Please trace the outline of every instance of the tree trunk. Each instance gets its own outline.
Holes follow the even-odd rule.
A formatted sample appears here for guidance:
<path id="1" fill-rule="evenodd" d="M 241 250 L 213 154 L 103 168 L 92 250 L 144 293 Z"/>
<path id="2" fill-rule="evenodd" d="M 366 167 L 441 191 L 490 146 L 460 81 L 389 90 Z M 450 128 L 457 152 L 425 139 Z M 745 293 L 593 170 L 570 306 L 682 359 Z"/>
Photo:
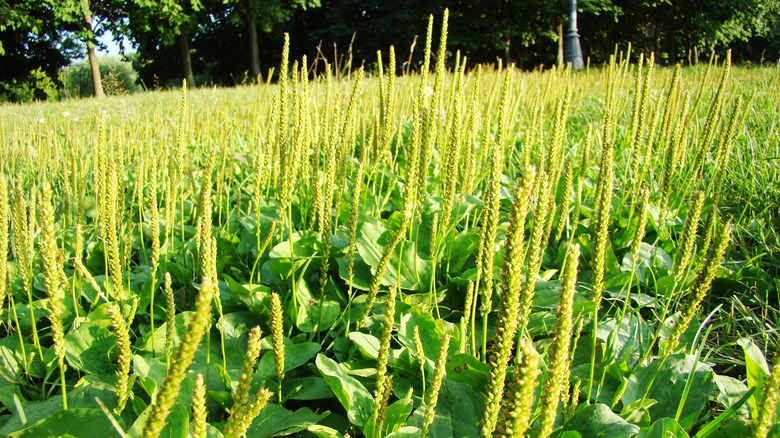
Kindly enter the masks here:
<path id="1" fill-rule="evenodd" d="M 188 29 L 187 31 L 186 25 L 182 25 L 181 31 L 177 36 L 180 53 L 180 58 L 182 65 L 183 78 L 186 79 L 188 88 L 193 88 L 195 85 L 194 77 L 192 69 L 190 53 L 189 38 Z"/>
<path id="2" fill-rule="evenodd" d="M 564 64 L 564 52 L 563 29 L 563 25 L 559 23 L 558 30 L 558 45 L 557 64 L 558 68 L 563 68 Z"/>
<path id="3" fill-rule="evenodd" d="M 104 97 L 104 94 L 97 56 L 94 49 L 94 34 L 92 34 L 91 15 L 88 11 L 84 11 L 84 19 L 86 26 L 89 30 L 90 38 L 86 41 L 88 58 L 90 66 L 95 97 L 100 98 Z"/>
<path id="4" fill-rule="evenodd" d="M 246 24 L 248 32 L 250 59 L 250 72 L 252 81 L 259 81 L 260 71 L 259 48 L 256 20 L 251 5 L 251 0 L 246 0 Z"/>
<path id="5" fill-rule="evenodd" d="M 504 56 L 505 56 L 506 65 L 508 66 L 512 64 L 513 60 L 511 56 L 511 37 L 507 37 L 506 41 L 505 50 Z"/>

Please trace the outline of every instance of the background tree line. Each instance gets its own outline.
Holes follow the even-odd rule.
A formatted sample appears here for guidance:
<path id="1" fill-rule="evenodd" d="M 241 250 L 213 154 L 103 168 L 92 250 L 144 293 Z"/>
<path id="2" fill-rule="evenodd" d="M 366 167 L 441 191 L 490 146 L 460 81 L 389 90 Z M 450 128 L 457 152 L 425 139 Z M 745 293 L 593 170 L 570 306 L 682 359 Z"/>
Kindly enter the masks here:
<path id="1" fill-rule="evenodd" d="M 53 98 L 61 86 L 60 69 L 86 54 L 93 83 L 92 95 L 102 95 L 103 88 L 95 50 L 101 46 L 96 38 L 109 33 L 118 41 L 130 41 L 134 53 L 130 55 L 140 86 L 150 88 L 174 85 L 186 77 L 191 85 L 233 85 L 258 79 L 265 80 L 280 58 L 283 31 L 291 33 L 293 60 L 305 54 L 312 60 L 336 61 L 342 70 L 376 62 L 376 51 L 395 45 L 400 70 L 415 70 L 421 63 L 428 14 L 441 15 L 445 7 L 450 9 L 450 47 L 468 57 L 469 63 L 511 62 L 526 69 L 555 64 L 561 24 L 565 26 L 568 0 L 398 0 L 391 2 L 380 0 L 0 0 L 0 100 L 21 100 Z M 631 42 L 634 52 L 655 52 L 657 63 L 696 63 L 731 47 L 736 62 L 776 62 L 780 51 L 780 0 L 579 0 L 579 27 L 584 55 L 594 64 L 606 60 L 618 44 L 624 48 Z"/>

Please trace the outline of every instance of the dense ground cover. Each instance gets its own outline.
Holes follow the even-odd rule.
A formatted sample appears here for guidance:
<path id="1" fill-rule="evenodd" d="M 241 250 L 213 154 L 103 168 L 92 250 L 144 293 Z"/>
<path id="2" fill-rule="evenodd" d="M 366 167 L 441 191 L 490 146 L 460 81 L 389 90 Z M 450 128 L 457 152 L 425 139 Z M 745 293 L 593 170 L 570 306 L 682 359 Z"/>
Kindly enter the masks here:
<path id="1" fill-rule="evenodd" d="M 780 160 L 778 74 L 770 68 L 733 68 L 724 60 L 696 69 L 659 68 L 622 55 L 611 64 L 583 72 L 530 72 L 490 67 L 445 72 L 442 56 L 432 74 L 395 77 L 392 71 L 308 78 L 306 62 L 282 63 L 282 81 L 277 85 L 152 93 L 101 100 L 0 107 L 1 164 L 0 225 L 9 231 L 0 237 L 3 337 L 0 342 L 0 434 L 16 436 L 100 435 L 155 436 L 278 436 L 490 436 L 494 429 L 509 436 L 564 436 L 732 436 L 754 432 L 760 437 L 776 422 L 777 382 L 767 386 L 771 368 L 766 361 L 778 351 L 778 204 Z"/>

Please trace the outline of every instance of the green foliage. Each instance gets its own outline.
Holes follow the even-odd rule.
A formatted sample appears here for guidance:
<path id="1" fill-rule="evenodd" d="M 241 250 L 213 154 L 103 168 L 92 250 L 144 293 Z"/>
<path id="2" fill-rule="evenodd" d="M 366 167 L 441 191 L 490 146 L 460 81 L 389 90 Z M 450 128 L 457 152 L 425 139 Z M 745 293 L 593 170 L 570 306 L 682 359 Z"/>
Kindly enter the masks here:
<path id="1" fill-rule="evenodd" d="M 140 87 L 136 84 L 137 74 L 133 69 L 131 62 L 123 60 L 120 56 L 99 57 L 99 68 L 102 79 L 102 84 L 106 95 L 117 95 L 128 94 L 138 91 Z M 61 73 L 61 78 L 63 85 L 63 94 L 64 98 L 87 97 L 94 95 L 91 69 L 88 60 L 83 60 L 64 69 Z"/>
<path id="2" fill-rule="evenodd" d="M 88 423 L 111 435 L 140 436 L 161 397 L 171 402 L 161 436 L 188 436 L 195 378 L 204 378 L 209 436 L 220 436 L 241 392 L 251 401 L 263 388 L 275 392 L 247 430 L 247 436 L 418 437 L 427 429 L 431 437 L 479 437 L 492 375 L 490 346 L 504 338 L 506 375 L 521 378 L 518 363 L 535 362 L 527 395 L 531 437 L 540 432 L 540 398 L 553 372 L 559 373 L 560 395 L 551 404 L 552 437 L 739 436 L 749 434 L 772 374 L 766 359 L 779 345 L 765 321 L 780 320 L 772 306 L 778 257 L 773 228 L 777 203 L 775 126 L 779 87 L 769 68 L 733 68 L 725 99 L 755 94 L 733 138 L 729 156 L 719 157 L 701 138 L 719 76 L 701 69 L 681 69 L 679 95 L 666 92 L 674 72 L 658 67 L 647 89 L 649 113 L 638 142 L 630 133 L 632 104 L 637 97 L 636 66 L 623 62 L 580 73 L 482 69 L 463 76 L 442 72 L 435 106 L 420 75 L 402 75 L 393 86 L 396 107 L 386 106 L 387 81 L 367 76 L 349 106 L 355 79 L 319 76 L 309 81 L 291 67 L 284 95 L 274 83 L 229 89 L 142 93 L 125 98 L 0 107 L 0 131 L 12 139 L 0 155 L 12 199 L 8 300 L 1 310 L 0 365 L 0 436 L 89 435 Z M 755 247 L 734 248 L 714 264 L 714 287 L 668 354 L 660 348 L 674 331 L 704 265 L 708 214 L 717 236 L 736 206 L 733 235 Z M 596 279 L 597 179 L 605 165 L 596 163 L 605 122 L 614 141 L 614 187 L 600 196 L 612 209 L 602 223 L 606 233 L 603 279 Z M 510 272 L 499 267 L 514 262 L 518 279 L 535 287 L 523 333 L 502 337 Z M 119 348 L 107 310 L 110 303 L 127 320 L 131 354 L 127 407 L 115 416 Z M 62 253 L 44 273 L 38 249 L 23 242 L 40 234 L 37 186 L 53 186 L 51 240 Z M 45 308 L 49 273 L 61 275 L 65 361 L 62 380 Z M 494 180 L 496 235 L 483 270 L 475 254 L 486 221 L 486 185 Z M 527 176 L 527 165 L 535 166 L 540 183 L 528 188 L 528 215 L 509 228 L 517 183 Z M 681 139 L 668 196 L 660 196 L 670 138 Z M 111 281 L 105 230 L 116 229 L 121 281 Z M 685 232 L 691 192 L 706 195 L 699 229 Z M 540 251 L 521 250 L 535 226 L 553 228 L 552 220 L 562 229 L 537 245 Z M 714 119 L 714 143 L 722 141 L 731 106 L 726 101 Z M 169 273 L 175 317 L 165 317 L 162 274 Z M 430 156 L 416 161 L 409 158 L 410 141 L 430 141 Z M 266 335 L 255 339 L 259 358 L 244 365 L 250 329 Z M 724 184 L 722 205 L 706 190 L 722 174 L 735 179 Z M 450 217 L 440 222 L 447 180 L 455 182 Z M 481 283 L 476 300 L 468 301 L 465 293 L 477 278 L 494 280 L 492 289 Z M 691 237 L 694 249 L 683 270 L 679 261 L 687 251 L 682 233 Z M 461 80 L 458 97 L 476 120 L 451 109 Z M 446 166 L 446 149 L 460 146 L 457 166 Z M 571 113 L 556 127 L 561 100 L 569 99 Z M 570 245 L 579 245 L 578 276 L 564 278 L 576 261 Z M 670 93 L 683 106 L 664 119 Z M 700 149 L 703 157 L 695 179 L 688 168 Z M 474 130 L 451 144 L 448 129 Z M 491 396 L 507 407 L 516 389 Z M 98 211 L 117 206 L 116 225 Z M 153 228 L 161 230 L 159 251 L 151 249 Z M 640 192 L 648 213 L 646 223 L 638 217 Z M 549 203 L 555 217 L 548 223 L 539 210 Z M 188 367 L 165 350 L 167 333 L 174 349 Z M 271 339 L 272 293 L 279 297 Z M 285 172 L 295 173 L 294 188 L 283 186 Z M 600 302 L 593 299 L 595 281 L 602 281 Z M 215 248 L 215 266 L 208 266 L 207 248 Z M 203 289 L 206 268 L 216 287 Z M 442 225 L 440 233 L 431 233 L 434 216 Z M 378 142 L 388 140 L 388 151 L 379 155 Z M 516 338 L 523 339 L 522 357 L 517 357 Z M 550 154 L 557 131 L 561 149 Z M 606 118 L 605 94 L 613 99 Z M 498 414 L 499 425 L 513 411 Z M 413 205 L 406 197 L 419 188 Z M 358 218 L 352 238 L 350 217 Z M 635 144 L 648 149 L 635 155 Z"/>
<path id="3" fill-rule="evenodd" d="M 56 100 L 59 95 L 56 84 L 41 68 L 37 68 L 24 77 L 12 79 L 9 83 L 0 83 L 0 101 L 6 100 L 14 102 L 30 102 L 38 100 Z"/>

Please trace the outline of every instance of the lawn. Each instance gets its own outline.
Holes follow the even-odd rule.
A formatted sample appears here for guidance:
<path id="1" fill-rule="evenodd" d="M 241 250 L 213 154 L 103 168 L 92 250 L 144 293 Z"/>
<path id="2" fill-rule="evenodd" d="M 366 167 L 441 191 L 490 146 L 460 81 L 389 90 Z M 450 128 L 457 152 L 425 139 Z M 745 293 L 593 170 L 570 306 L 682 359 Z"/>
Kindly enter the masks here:
<path id="1" fill-rule="evenodd" d="M 772 435 L 780 430 L 776 410 L 780 372 L 771 373 L 778 348 L 780 265 L 780 76 L 775 68 L 731 66 L 727 58 L 700 67 L 658 67 L 641 55 L 621 53 L 609 63 L 578 72 L 556 69 L 530 72 L 495 65 L 465 69 L 461 58 L 441 56 L 421 73 L 396 77 L 394 54 L 389 50 L 369 71 L 309 73 L 306 60 L 282 60 L 278 84 L 145 92 L 122 97 L 0 106 L 0 227 L 0 288 L 2 331 L 0 342 L 0 434 L 12 436 L 219 436 L 415 437 L 489 436 L 624 437 Z"/>

